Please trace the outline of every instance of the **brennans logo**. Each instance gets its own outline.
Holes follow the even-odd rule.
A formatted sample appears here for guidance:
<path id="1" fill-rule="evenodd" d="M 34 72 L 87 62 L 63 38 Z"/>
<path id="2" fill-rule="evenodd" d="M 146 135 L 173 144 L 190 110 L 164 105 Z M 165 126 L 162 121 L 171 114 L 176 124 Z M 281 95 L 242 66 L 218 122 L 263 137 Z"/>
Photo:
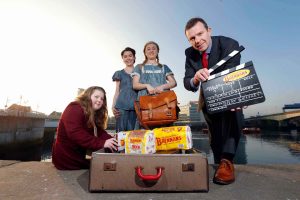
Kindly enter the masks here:
<path id="1" fill-rule="evenodd" d="M 224 82 L 228 82 L 240 79 L 246 76 L 250 73 L 250 70 L 248 69 L 244 69 L 242 70 L 236 71 L 225 76 L 223 80 Z"/>
<path id="2" fill-rule="evenodd" d="M 167 144 L 176 142 L 181 140 L 183 138 L 180 136 L 172 136 L 170 137 L 160 138 L 156 138 L 157 146 L 159 146 L 163 144 Z"/>
<path id="3" fill-rule="evenodd" d="M 130 138 L 130 143 L 141 143 L 143 141 L 139 138 Z"/>

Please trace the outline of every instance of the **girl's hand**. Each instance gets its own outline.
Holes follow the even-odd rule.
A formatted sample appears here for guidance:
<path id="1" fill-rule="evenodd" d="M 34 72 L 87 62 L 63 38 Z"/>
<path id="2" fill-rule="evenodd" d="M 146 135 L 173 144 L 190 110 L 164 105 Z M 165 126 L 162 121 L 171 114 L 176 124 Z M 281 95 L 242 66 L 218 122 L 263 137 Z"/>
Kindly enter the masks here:
<path id="1" fill-rule="evenodd" d="M 120 117 L 120 113 L 119 110 L 113 107 L 112 110 L 115 117 L 116 118 Z"/>
<path id="2" fill-rule="evenodd" d="M 155 94 L 155 88 L 154 88 L 149 84 L 147 84 L 147 90 L 149 94 Z"/>
<path id="3" fill-rule="evenodd" d="M 163 85 L 159 85 L 161 86 L 156 87 L 154 92 L 156 93 L 160 93 L 164 91 L 164 86 Z"/>
<path id="4" fill-rule="evenodd" d="M 108 139 L 105 141 L 104 148 L 109 148 L 112 152 L 117 151 L 118 143 L 116 139 L 115 138 L 112 138 Z"/>

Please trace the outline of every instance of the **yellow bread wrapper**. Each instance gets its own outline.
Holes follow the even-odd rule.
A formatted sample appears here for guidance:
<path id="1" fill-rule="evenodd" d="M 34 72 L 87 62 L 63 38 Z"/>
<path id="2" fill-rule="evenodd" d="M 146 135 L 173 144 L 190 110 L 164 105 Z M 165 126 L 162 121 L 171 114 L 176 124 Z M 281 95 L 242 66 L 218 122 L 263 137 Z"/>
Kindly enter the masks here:
<path id="1" fill-rule="evenodd" d="M 181 149 L 185 150 L 193 148 L 192 147 L 192 137 L 191 130 L 189 126 L 170 126 L 172 127 L 167 127 L 157 128 L 153 130 L 156 140 L 156 151 L 165 150 Z"/>
<path id="2" fill-rule="evenodd" d="M 152 130 L 133 130 L 131 131 L 127 131 L 125 138 L 125 153 L 130 154 L 152 154 L 156 152 L 155 143 L 155 138 L 154 134 Z"/>

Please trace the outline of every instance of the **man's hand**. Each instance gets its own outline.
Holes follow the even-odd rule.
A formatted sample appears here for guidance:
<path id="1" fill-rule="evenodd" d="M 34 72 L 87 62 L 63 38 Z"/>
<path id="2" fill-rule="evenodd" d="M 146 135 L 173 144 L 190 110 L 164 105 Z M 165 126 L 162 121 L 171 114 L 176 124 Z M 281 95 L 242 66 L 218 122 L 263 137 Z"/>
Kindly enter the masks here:
<path id="1" fill-rule="evenodd" d="M 193 81 L 194 85 L 197 86 L 198 86 L 200 82 L 203 82 L 207 80 L 210 74 L 207 68 L 202 69 L 198 70 L 194 76 Z"/>

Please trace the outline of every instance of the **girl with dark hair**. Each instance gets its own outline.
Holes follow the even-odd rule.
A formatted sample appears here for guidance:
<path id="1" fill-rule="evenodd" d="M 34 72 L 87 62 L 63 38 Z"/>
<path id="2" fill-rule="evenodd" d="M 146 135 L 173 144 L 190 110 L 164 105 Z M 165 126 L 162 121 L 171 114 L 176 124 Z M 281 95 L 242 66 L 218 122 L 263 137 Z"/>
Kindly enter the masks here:
<path id="1" fill-rule="evenodd" d="M 137 96 L 137 93 L 134 89 L 133 91 L 131 73 L 133 72 L 135 60 L 135 50 L 129 47 L 127 47 L 121 52 L 121 56 L 125 65 L 125 68 L 121 70 L 115 72 L 112 78 L 116 83 L 116 88 L 113 100 L 112 109 L 114 115 L 116 119 L 116 132 L 123 131 L 133 130 L 135 126 L 136 118 L 136 114 L 134 108 L 134 102 Z"/>
<path id="2" fill-rule="evenodd" d="M 150 94 L 155 94 L 163 92 L 165 90 L 169 90 L 177 86 L 176 79 L 175 81 L 174 75 L 170 68 L 166 65 L 159 62 L 159 57 L 158 55 L 159 51 L 159 47 L 157 43 L 150 41 L 145 44 L 143 52 L 144 52 L 145 58 L 144 62 L 135 66 L 134 71 L 132 75 L 133 79 L 133 89 L 138 90 L 138 98 L 145 95 Z M 138 120 L 136 124 L 135 129 L 139 129 L 140 127 Z"/>
<path id="3" fill-rule="evenodd" d="M 103 148 L 107 148 L 111 151 L 115 151 L 117 146 L 117 141 L 108 134 L 104 129 L 106 128 L 108 116 L 106 95 L 105 91 L 102 87 L 94 86 L 87 89 L 77 97 L 75 101 L 70 103 L 63 112 L 58 125 L 57 133 L 57 137 L 52 150 L 52 161 L 56 168 L 62 170 L 70 170 L 85 169 L 89 168 L 90 162 L 89 160 L 85 158 L 88 151 L 95 151 Z"/>

